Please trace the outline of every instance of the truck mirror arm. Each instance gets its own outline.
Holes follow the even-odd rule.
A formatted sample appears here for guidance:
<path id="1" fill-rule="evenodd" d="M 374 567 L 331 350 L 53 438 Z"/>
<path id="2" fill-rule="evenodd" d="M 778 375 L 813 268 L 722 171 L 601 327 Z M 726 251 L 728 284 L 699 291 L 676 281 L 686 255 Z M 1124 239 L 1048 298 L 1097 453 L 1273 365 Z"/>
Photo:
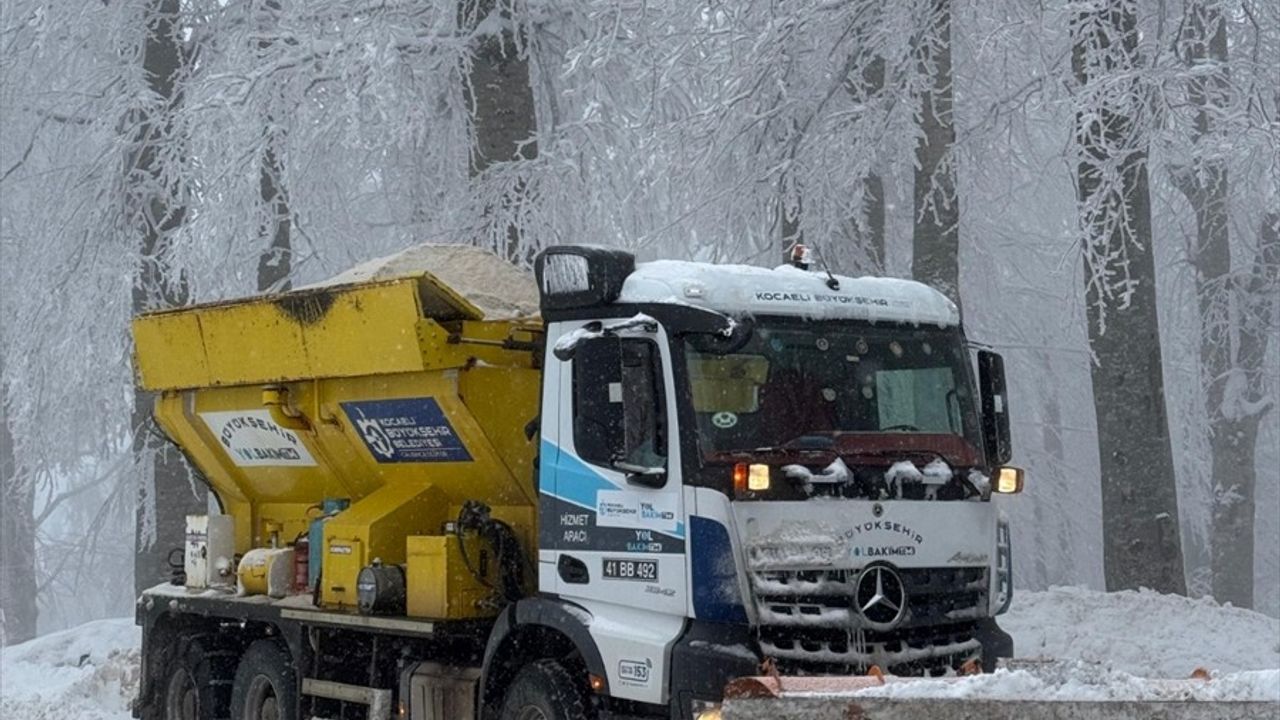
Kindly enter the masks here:
<path id="1" fill-rule="evenodd" d="M 612 337 L 627 331 L 635 331 L 651 334 L 658 333 L 658 323 L 654 318 L 639 312 L 635 316 L 606 325 L 598 321 L 591 322 L 562 336 L 553 347 L 553 356 L 562 361 L 571 360 L 582 342 L 603 337 Z"/>
<path id="2" fill-rule="evenodd" d="M 613 468 L 627 473 L 627 478 L 628 483 L 650 488 L 659 488 L 665 485 L 666 479 L 666 469 L 662 467 L 643 466 L 615 459 L 611 464 Z"/>

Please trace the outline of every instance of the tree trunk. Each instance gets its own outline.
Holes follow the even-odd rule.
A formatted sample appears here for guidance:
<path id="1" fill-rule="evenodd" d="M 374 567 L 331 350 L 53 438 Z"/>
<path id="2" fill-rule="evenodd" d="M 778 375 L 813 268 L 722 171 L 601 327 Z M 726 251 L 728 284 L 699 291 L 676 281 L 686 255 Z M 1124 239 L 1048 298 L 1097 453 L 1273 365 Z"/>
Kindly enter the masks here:
<path id="1" fill-rule="evenodd" d="M 16 462 L 14 440 L 8 414 L 8 388 L 0 384 L 0 507 L 0 647 L 26 641 L 36 636 L 38 615 L 35 547 L 34 490 L 29 478 L 19 475 Z M 3 357 L 0 357 L 0 378 L 4 373 Z"/>
<path id="2" fill-rule="evenodd" d="M 1225 140 L 1221 120 L 1229 110 L 1231 92 L 1225 20 L 1219 6 L 1199 0 L 1188 5 L 1179 44 L 1182 57 L 1190 72 L 1186 91 L 1195 111 L 1192 164 L 1173 169 L 1174 185 L 1186 196 L 1196 216 L 1196 239 L 1188 254 L 1194 273 L 1200 320 L 1200 371 L 1209 435 L 1214 501 L 1212 517 L 1211 558 L 1212 589 L 1215 599 L 1241 607 L 1253 607 L 1254 493 L 1256 482 L 1255 451 L 1260 415 L 1240 412 L 1235 392 L 1245 390 L 1258 373 L 1266 341 L 1265 326 L 1260 334 L 1243 308 L 1250 307 L 1250 298 L 1244 296 L 1249 280 L 1237 287 L 1232 269 L 1228 217 L 1229 189 L 1227 166 L 1216 149 Z M 1242 367 L 1250 348 L 1262 344 L 1254 367 Z M 1260 248 L 1267 250 L 1268 222 L 1264 219 Z M 1265 285 L 1265 271 L 1257 278 Z"/>
<path id="3" fill-rule="evenodd" d="M 1254 599 L 1255 496 L 1256 484 L 1255 450 L 1260 422 L 1273 406 L 1273 400 L 1266 395 L 1264 364 L 1270 340 L 1276 328 L 1275 304 L 1280 288 L 1280 212 L 1268 212 L 1263 216 L 1256 258 L 1232 300 L 1235 357 L 1216 395 L 1220 403 L 1209 408 L 1213 413 L 1210 442 L 1215 493 L 1212 520 L 1212 586 L 1215 599 L 1241 607 L 1252 607 Z"/>
<path id="4" fill-rule="evenodd" d="M 1255 500 L 1256 472 L 1254 457 L 1260 416 L 1247 416 L 1241 418 L 1219 419 L 1213 424 L 1210 442 L 1215 493 L 1212 511 L 1211 575 L 1214 598 L 1221 603 L 1229 602 L 1238 607 L 1252 607 L 1254 595 Z"/>
<path id="5" fill-rule="evenodd" d="M 476 177 L 495 164 L 521 158 L 530 159 L 537 157 L 535 108 L 530 76 L 528 51 L 523 38 L 519 37 L 514 10 L 516 0 L 461 0 L 459 7 L 459 26 L 465 32 L 475 32 L 485 19 L 495 15 L 502 19 L 500 32 L 473 35 L 472 67 L 464 85 L 464 96 L 470 109 L 474 140 L 471 156 L 471 175 Z M 511 221 L 506 228 L 506 248 L 496 248 L 516 264 L 530 265 L 538 248 L 526 246 L 516 223 Z M 518 183 L 503 201 L 516 209 L 528 201 L 523 183 Z M 484 23 L 491 29 L 495 23 Z"/>
<path id="6" fill-rule="evenodd" d="M 780 233 L 781 264 L 790 264 L 792 259 L 792 251 L 795 245 L 804 243 L 803 232 L 801 228 L 801 217 L 803 210 L 803 202 L 798 197 L 794 207 L 788 208 L 785 186 L 787 182 L 785 176 L 779 184 L 778 213 Z"/>
<path id="7" fill-rule="evenodd" d="M 885 269 L 885 229 L 886 207 L 883 179 L 877 171 L 867 173 L 862 181 L 863 189 L 860 216 L 849 219 L 845 233 L 847 238 L 860 252 L 845 253 L 846 257 L 863 257 L 851 267 L 840 269 L 858 274 L 884 275 Z M 883 57 L 873 57 L 860 71 L 861 78 L 851 77 L 846 81 L 846 89 L 856 102 L 867 104 L 875 102 L 883 92 L 885 77 L 885 62 Z"/>
<path id="8" fill-rule="evenodd" d="M 918 51 L 920 71 L 931 80 L 930 88 L 921 94 L 918 120 L 921 133 L 915 150 L 913 246 L 912 274 L 914 279 L 937 288 L 960 306 L 958 251 L 959 212 L 954 159 L 955 133 L 952 108 L 951 0 L 932 0 L 930 17 Z"/>
<path id="9" fill-rule="evenodd" d="M 1156 296 L 1146 142 L 1137 120 L 1145 100 L 1141 84 L 1131 78 L 1141 71 L 1137 50 L 1138 35 L 1135 0 L 1112 0 L 1108 4 L 1078 14 L 1073 21 L 1073 68 L 1082 98 L 1076 118 L 1077 190 L 1083 239 L 1089 341 L 1094 357 L 1092 376 L 1101 469 L 1105 574 L 1108 591 L 1148 587 L 1162 592 L 1185 594 L 1186 586 L 1180 540 L 1176 479 L 1167 424 Z"/>
<path id="10" fill-rule="evenodd" d="M 291 235 L 292 221 L 286 192 L 282 184 L 283 164 L 278 149 L 282 147 L 283 131 L 271 130 L 275 120 L 268 114 L 267 146 L 261 158 L 260 179 L 260 195 L 265 219 L 259 231 L 267 246 L 259 256 L 257 279 L 257 289 L 261 292 L 282 292 L 290 289 L 292 265 Z"/>
<path id="11" fill-rule="evenodd" d="M 132 293 L 133 311 L 137 313 L 188 303 L 188 289 L 184 276 L 173 268 L 171 248 L 173 233 L 182 226 L 186 211 L 179 199 L 182 191 L 166 179 L 162 149 L 173 142 L 173 128 L 168 116 L 181 99 L 178 83 L 185 63 L 179 24 L 180 0 L 155 0 L 148 8 L 142 64 L 149 90 L 161 102 L 138 109 L 134 118 L 134 132 L 126 157 L 125 201 L 127 217 L 141 236 L 140 262 Z M 152 396 L 140 390 L 136 392 L 132 423 L 139 488 L 137 549 L 135 559 L 135 588 L 139 591 L 169 578 L 168 553 L 184 544 L 185 514 L 203 512 L 205 503 L 192 491 L 187 465 L 179 452 L 151 431 Z M 164 155 L 174 157 L 172 146 Z"/>
<path id="12" fill-rule="evenodd" d="M 874 275 L 883 275 L 886 271 L 885 221 L 886 215 L 886 203 L 883 179 L 880 174 L 872 172 L 863 179 L 864 193 L 863 207 L 865 228 L 859 233 L 860 241 L 867 254 L 869 266 L 865 272 Z"/>
<path id="13" fill-rule="evenodd" d="M 258 292 L 281 292 L 291 288 L 292 255 L 291 240 L 292 221 L 287 194 L 283 183 L 284 173 L 284 161 L 282 155 L 285 147 L 286 131 L 278 126 L 275 109 L 268 107 L 264 116 L 264 146 L 260 162 L 260 191 L 262 220 L 259 233 L 266 245 L 259 257 L 257 277 Z M 262 0 L 258 8 L 258 24 L 262 39 L 257 43 L 264 56 L 274 45 L 272 38 L 278 26 L 280 4 L 278 0 Z"/>

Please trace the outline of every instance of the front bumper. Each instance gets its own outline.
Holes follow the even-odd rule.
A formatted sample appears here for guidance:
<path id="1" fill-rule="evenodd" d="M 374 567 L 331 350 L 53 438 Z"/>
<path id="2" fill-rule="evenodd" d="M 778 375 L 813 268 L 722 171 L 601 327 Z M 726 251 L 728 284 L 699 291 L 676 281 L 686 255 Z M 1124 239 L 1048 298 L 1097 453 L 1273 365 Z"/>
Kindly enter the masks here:
<path id="1" fill-rule="evenodd" d="M 973 660 L 991 665 L 1005 643 L 993 634 L 991 617 L 1005 609 L 1011 597 L 1007 528 L 999 522 L 996 508 L 987 502 L 854 501 L 735 503 L 735 520 L 742 539 L 749 604 L 761 652 L 774 660 L 780 674 L 844 675 L 865 673 L 872 665 L 894 675 L 926 676 L 945 675 Z M 864 608 L 874 595 L 864 581 L 874 567 L 888 572 L 896 586 L 885 598 L 902 610 L 888 620 L 873 618 Z"/>

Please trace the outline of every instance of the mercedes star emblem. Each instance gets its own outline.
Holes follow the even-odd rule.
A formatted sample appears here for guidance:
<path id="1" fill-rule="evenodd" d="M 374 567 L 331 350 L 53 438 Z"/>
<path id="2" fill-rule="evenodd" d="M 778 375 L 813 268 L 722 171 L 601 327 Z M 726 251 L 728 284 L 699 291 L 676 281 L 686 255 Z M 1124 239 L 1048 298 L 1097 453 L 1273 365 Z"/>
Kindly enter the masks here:
<path id="1" fill-rule="evenodd" d="M 854 598 L 856 611 L 862 618 L 865 626 L 873 630 L 882 631 L 892 630 L 903 620 L 907 607 L 905 587 L 899 575 L 892 568 L 877 565 L 866 568 L 859 577 Z"/>

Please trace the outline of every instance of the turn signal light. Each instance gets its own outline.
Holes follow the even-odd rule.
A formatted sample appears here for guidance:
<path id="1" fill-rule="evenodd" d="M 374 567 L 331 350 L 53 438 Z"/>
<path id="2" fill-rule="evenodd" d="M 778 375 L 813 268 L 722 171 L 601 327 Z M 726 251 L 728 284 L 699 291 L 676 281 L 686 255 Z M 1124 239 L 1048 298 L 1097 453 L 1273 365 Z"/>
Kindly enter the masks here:
<path id="1" fill-rule="evenodd" d="M 1024 482 L 1024 471 L 1020 468 L 1004 466 L 998 470 L 995 486 L 995 492 L 1003 494 L 1015 494 L 1019 493 L 1023 490 Z"/>
<path id="2" fill-rule="evenodd" d="M 588 674 L 589 681 L 589 685 L 593 692 L 600 693 L 604 691 L 606 686 L 605 678 L 592 674 Z"/>

